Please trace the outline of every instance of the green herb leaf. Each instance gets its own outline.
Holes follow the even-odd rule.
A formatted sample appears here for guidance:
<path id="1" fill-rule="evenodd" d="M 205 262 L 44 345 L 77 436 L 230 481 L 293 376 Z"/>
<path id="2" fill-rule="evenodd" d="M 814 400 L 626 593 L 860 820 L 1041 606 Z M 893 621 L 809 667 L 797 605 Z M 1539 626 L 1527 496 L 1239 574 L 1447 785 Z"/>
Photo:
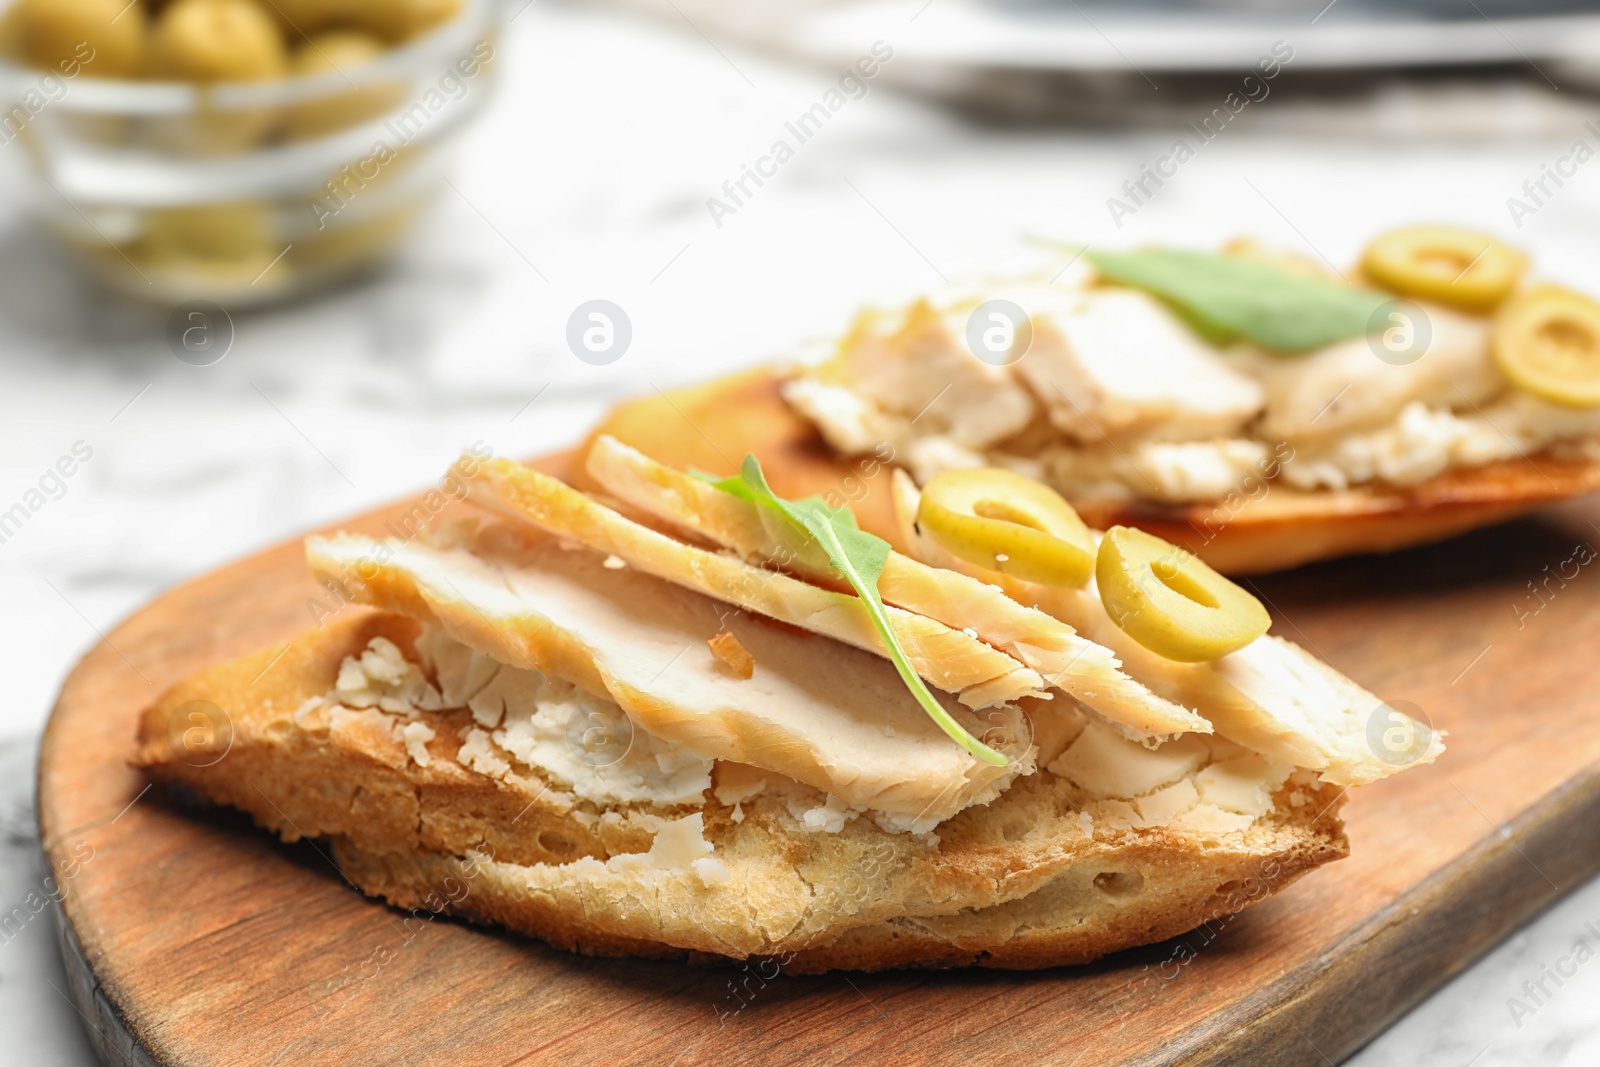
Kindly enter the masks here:
<path id="1" fill-rule="evenodd" d="M 932 695 L 922 678 L 914 671 L 893 628 L 877 585 L 889 557 L 889 543 L 860 529 L 848 508 L 831 508 L 818 496 L 790 502 L 773 493 L 754 454 L 745 457 L 740 475 L 719 480 L 693 472 L 725 492 L 777 512 L 820 545 L 834 568 L 855 590 L 867 610 L 902 680 L 933 721 L 949 736 L 979 760 L 999 767 L 1010 764 L 1007 757 L 979 741 L 961 726 Z"/>
<path id="2" fill-rule="evenodd" d="M 1301 352 L 1367 333 L 1373 312 L 1391 299 L 1390 295 L 1316 277 L 1294 274 L 1270 263 L 1234 256 L 1179 250 L 1155 249 L 1122 253 L 1091 250 L 1086 256 L 1108 280 L 1152 293 L 1167 302 L 1201 335 L 1216 342 L 1244 338 L 1276 352 Z"/>

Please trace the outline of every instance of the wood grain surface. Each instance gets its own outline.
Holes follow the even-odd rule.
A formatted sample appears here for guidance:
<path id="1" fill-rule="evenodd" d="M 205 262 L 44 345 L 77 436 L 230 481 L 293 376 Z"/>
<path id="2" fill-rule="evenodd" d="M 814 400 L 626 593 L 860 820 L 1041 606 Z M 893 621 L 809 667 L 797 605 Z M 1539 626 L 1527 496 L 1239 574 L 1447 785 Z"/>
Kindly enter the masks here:
<path id="1" fill-rule="evenodd" d="M 138 711 L 192 670 L 269 645 L 284 645 L 314 623 L 306 601 L 317 594 L 295 540 L 175 587 L 120 624 L 67 678 L 43 741 L 39 793 L 43 841 L 61 896 L 62 934 L 84 1013 L 108 1062 L 181 1065 L 358 1064 L 992 1064 L 1331 1064 L 1359 1047 L 1401 1012 L 1600 865 L 1600 721 L 1593 651 L 1600 639 L 1600 562 L 1562 566 L 1600 539 L 1600 509 L 1579 502 L 1430 548 L 1383 557 L 1354 558 L 1250 582 L 1275 611 L 1279 633 L 1303 643 L 1386 699 L 1409 701 L 1451 737 L 1441 762 L 1356 792 L 1345 811 L 1354 853 L 1261 905 L 1177 939 L 1084 967 L 1032 973 L 969 971 L 774 977 L 768 965 L 703 971 L 675 964 L 583 958 L 449 920 L 417 922 L 352 890 L 314 842 L 285 847 L 232 812 L 189 809 L 126 767 Z M 339 525 L 376 533 L 402 504 Z"/>

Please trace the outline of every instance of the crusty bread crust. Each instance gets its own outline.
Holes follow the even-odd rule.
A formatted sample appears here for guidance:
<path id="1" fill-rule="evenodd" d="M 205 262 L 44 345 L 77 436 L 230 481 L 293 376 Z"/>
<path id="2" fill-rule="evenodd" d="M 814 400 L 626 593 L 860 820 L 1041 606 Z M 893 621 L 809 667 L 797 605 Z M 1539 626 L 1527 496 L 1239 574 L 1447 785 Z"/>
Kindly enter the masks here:
<path id="1" fill-rule="evenodd" d="M 1268 573 L 1323 559 L 1368 552 L 1385 552 L 1444 539 L 1521 515 L 1541 505 L 1600 490 L 1600 461 L 1545 454 L 1448 472 L 1411 487 L 1363 486 L 1340 491 L 1300 491 L 1278 484 L 1257 500 L 1169 506 L 1143 502 L 1072 501 L 1090 526 L 1132 525 L 1190 548 L 1218 570 L 1232 574 Z M 895 525 L 885 461 L 890 456 L 844 457 L 831 450 L 816 427 L 792 410 L 780 396 L 781 370 L 766 367 L 669 393 L 624 402 L 611 411 L 591 436 L 607 434 L 672 467 L 726 472 L 748 452 L 756 453 L 775 491 L 786 496 L 822 495 L 852 506 L 861 525 L 905 551 Z"/>
<path id="2" fill-rule="evenodd" d="M 938 827 L 938 843 L 881 830 L 868 817 L 850 819 L 837 834 L 803 829 L 781 790 L 746 799 L 737 813 L 707 791 L 700 806 L 671 808 L 642 803 L 602 811 L 525 768 L 494 779 L 455 761 L 465 711 L 425 712 L 421 719 L 435 731 L 427 767 L 413 761 L 386 714 L 306 704 L 331 691 L 341 661 L 383 635 L 411 654 L 418 624 L 403 617 L 352 609 L 320 630 L 300 636 L 282 656 L 273 648 L 202 672 L 173 688 L 142 716 L 134 762 L 159 781 L 180 783 L 214 803 L 239 807 L 287 840 L 327 837 L 352 883 L 394 904 L 494 923 L 587 953 L 712 960 L 775 956 L 790 971 L 974 964 L 1026 968 L 1087 961 L 1111 951 L 1164 939 L 1257 901 L 1348 850 L 1338 812 L 1343 792 L 1296 775 L 1274 796 L 1274 809 L 1245 831 L 1215 834 L 1094 822 L 1081 812 L 1085 799 L 1070 782 L 1043 771 L 1020 780 L 991 805 L 970 809 Z M 615 871 L 603 860 L 648 851 L 659 821 L 698 812 L 729 880 L 711 885 L 688 870 Z M 194 700 L 220 707 L 229 723 L 227 753 L 185 750 L 181 727 Z M 1045 704 L 1030 713 L 1060 714 Z"/>
<path id="3" fill-rule="evenodd" d="M 650 835 L 641 827 L 624 826 L 593 833 L 573 833 L 572 808 L 556 803 L 542 781 L 512 776 L 485 789 L 485 779 L 448 759 L 419 768 L 393 736 L 390 722 L 376 711 L 298 725 L 294 715 L 307 700 L 328 694 L 344 657 L 359 654 L 375 636 L 392 640 L 411 658 L 420 624 L 402 616 L 351 608 L 319 630 L 298 636 L 274 664 L 279 649 L 271 648 L 204 670 L 173 687 L 142 714 L 133 762 L 159 781 L 184 783 L 214 803 L 242 809 L 287 841 L 342 834 L 363 847 L 387 852 L 426 849 L 460 852 L 479 846 L 519 863 L 560 863 L 649 845 Z M 201 700 L 220 708 L 231 726 L 232 742 L 225 755 L 182 749 L 183 705 Z M 432 715 L 437 733 L 452 742 L 471 716 L 460 710 Z"/>
<path id="4" fill-rule="evenodd" d="M 1186 851 L 1134 844 L 1117 849 L 1113 879 L 1106 879 L 1108 860 L 1101 856 L 1074 859 L 1030 894 L 1004 903 L 938 916 L 898 917 L 845 930 L 831 939 L 802 948 L 776 946 L 754 955 L 775 959 L 785 973 L 810 974 L 839 969 L 869 971 L 905 968 L 979 967 L 1025 970 L 1086 963 L 1127 948 L 1156 943 L 1236 913 L 1282 889 L 1318 865 L 1348 853 L 1342 836 L 1311 832 L 1269 856 L 1214 848 Z M 698 965 L 719 965 L 741 958 L 617 934 L 586 916 L 580 907 L 560 907 L 525 892 L 515 873 L 436 853 L 372 855 L 336 838 L 332 848 L 343 873 L 366 892 L 403 909 L 423 908 L 531 934 L 556 947 L 589 955 L 679 959 Z M 1139 884 L 1117 882 L 1114 874 L 1137 870 Z M 449 901 L 453 887 L 466 887 L 460 901 Z"/>

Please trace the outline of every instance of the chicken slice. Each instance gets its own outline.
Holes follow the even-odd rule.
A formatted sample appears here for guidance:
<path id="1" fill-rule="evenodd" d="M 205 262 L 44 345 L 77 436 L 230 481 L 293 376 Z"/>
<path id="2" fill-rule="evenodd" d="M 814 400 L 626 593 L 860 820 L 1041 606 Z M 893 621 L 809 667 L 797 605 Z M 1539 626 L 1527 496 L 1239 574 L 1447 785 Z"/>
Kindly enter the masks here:
<path id="1" fill-rule="evenodd" d="M 1143 292 L 1119 288 L 1096 288 L 1045 314 L 1034 313 L 1033 347 L 1015 367 L 1046 407 L 1051 423 L 1077 441 L 1194 440 L 1233 436 L 1260 411 L 1265 396 L 1259 383 L 1234 369 L 1161 303 Z"/>
<path id="2" fill-rule="evenodd" d="M 896 470 L 894 501 L 905 541 L 926 563 L 961 570 L 1000 585 L 1012 598 L 1034 606 L 1072 625 L 1084 636 L 1111 649 L 1121 659 L 1125 671 L 1164 698 L 1200 711 L 1223 737 L 1268 756 L 1319 772 L 1324 781 L 1341 786 L 1365 785 L 1413 765 L 1431 763 L 1443 752 L 1443 736 L 1401 714 L 1293 643 L 1268 635 L 1232 654 L 1208 663 L 1178 663 L 1143 648 L 1110 620 L 1092 579 L 1081 589 L 1040 585 L 974 567 L 952 556 L 920 534 L 914 521 L 920 492 L 905 473 Z M 1390 752 L 1380 740 L 1391 729 L 1418 740 L 1401 753 Z M 1382 724 L 1375 741 L 1374 724 Z"/>
<path id="3" fill-rule="evenodd" d="M 828 791 L 848 804 L 928 823 L 993 799 L 1013 778 L 1033 770 L 1032 732 L 1026 715 L 1014 704 L 973 714 L 942 693 L 935 696 L 969 730 L 999 745 L 1015 758 L 1005 769 L 979 762 L 941 732 L 907 690 L 892 665 L 875 655 L 743 614 L 729 615 L 724 603 L 633 569 L 606 567 L 605 553 L 570 547 L 518 524 L 495 523 L 476 530 L 450 528 L 433 543 L 342 534 L 308 539 L 307 559 L 317 578 L 340 585 L 357 601 L 437 624 L 451 637 L 505 664 L 561 678 L 620 705 L 641 730 L 704 757 L 759 767 Z M 726 629 L 755 660 L 748 681 L 720 667 L 707 650 L 707 641 Z"/>
<path id="4" fill-rule="evenodd" d="M 865 606 L 856 595 L 820 587 L 720 554 L 692 546 L 633 521 L 552 477 L 503 458 L 482 463 L 469 481 L 472 501 L 502 514 L 617 557 L 636 569 L 726 602 L 881 655 L 889 654 Z M 975 638 L 935 620 L 891 606 L 888 617 L 914 669 L 932 685 L 957 695 L 969 707 L 982 708 L 1032 696 L 1047 697 L 1040 673 Z"/>
<path id="5" fill-rule="evenodd" d="M 970 629 L 977 637 L 1038 671 L 1049 685 L 1057 687 L 1128 730 L 1147 737 L 1212 731 L 1209 723 L 1189 709 L 1162 698 L 1124 673 L 1111 651 L 1082 637 L 1060 620 L 1011 600 L 997 587 L 953 570 L 932 567 L 892 551 L 877 587 L 886 601 L 957 629 Z M 823 553 L 771 512 L 658 462 L 606 435 L 595 440 L 586 458 L 587 471 L 612 497 L 734 552 L 754 565 L 777 565 L 812 582 L 833 586 L 840 582 Z"/>
<path id="6" fill-rule="evenodd" d="M 1379 359 L 1367 337 L 1349 339 L 1303 355 L 1285 356 L 1250 350 L 1236 355 L 1236 365 L 1258 378 L 1266 388 L 1266 406 L 1255 436 L 1269 440 L 1294 440 L 1334 436 L 1391 423 L 1409 403 L 1419 401 L 1431 407 L 1461 408 L 1484 403 L 1505 390 L 1506 384 L 1489 355 L 1489 321 L 1430 305 L 1424 308 L 1430 339 L 1422 355 L 1410 363 L 1394 364 Z"/>
<path id="7" fill-rule="evenodd" d="M 966 449 L 980 449 L 1022 430 L 1034 416 L 1035 405 L 1027 390 L 1014 380 L 1008 368 L 979 361 L 965 345 L 965 322 L 977 301 L 941 310 L 922 299 L 911 305 L 898 322 L 868 313 L 861 315 L 839 344 L 837 354 L 806 379 L 824 386 L 842 386 L 869 403 L 881 417 L 876 425 L 901 446 L 914 436 L 941 436 Z M 860 426 L 862 418 L 836 390 L 808 390 L 802 387 L 790 391 L 790 399 L 810 412 L 840 448 L 854 442 L 846 451 L 867 451 Z"/>

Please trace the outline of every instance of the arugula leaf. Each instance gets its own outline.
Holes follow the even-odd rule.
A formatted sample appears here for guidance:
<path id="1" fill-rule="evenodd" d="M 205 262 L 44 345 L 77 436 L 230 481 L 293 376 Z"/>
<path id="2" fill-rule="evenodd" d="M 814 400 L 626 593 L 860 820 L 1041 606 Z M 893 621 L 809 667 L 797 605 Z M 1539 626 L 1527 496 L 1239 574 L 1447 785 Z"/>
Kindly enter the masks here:
<path id="1" fill-rule="evenodd" d="M 1245 338 L 1275 352 L 1297 353 L 1367 333 L 1373 312 L 1392 298 L 1386 294 L 1312 276 L 1294 274 L 1270 263 L 1241 257 L 1181 250 L 1154 249 L 1129 252 L 1089 251 L 1086 258 L 1110 281 L 1149 292 L 1169 303 L 1197 332 L 1211 340 Z"/>
<path id="2" fill-rule="evenodd" d="M 867 609 L 899 675 L 923 709 L 944 732 L 979 760 L 997 766 L 1009 766 L 1009 759 L 972 736 L 937 701 L 911 665 L 890 621 L 877 585 L 890 553 L 889 543 L 860 529 L 848 507 L 830 508 L 819 496 L 792 501 L 777 496 L 771 489 L 754 454 L 746 456 L 739 475 L 719 480 L 695 471 L 696 476 L 737 497 L 774 510 L 821 546 L 835 570 L 850 583 Z"/>

